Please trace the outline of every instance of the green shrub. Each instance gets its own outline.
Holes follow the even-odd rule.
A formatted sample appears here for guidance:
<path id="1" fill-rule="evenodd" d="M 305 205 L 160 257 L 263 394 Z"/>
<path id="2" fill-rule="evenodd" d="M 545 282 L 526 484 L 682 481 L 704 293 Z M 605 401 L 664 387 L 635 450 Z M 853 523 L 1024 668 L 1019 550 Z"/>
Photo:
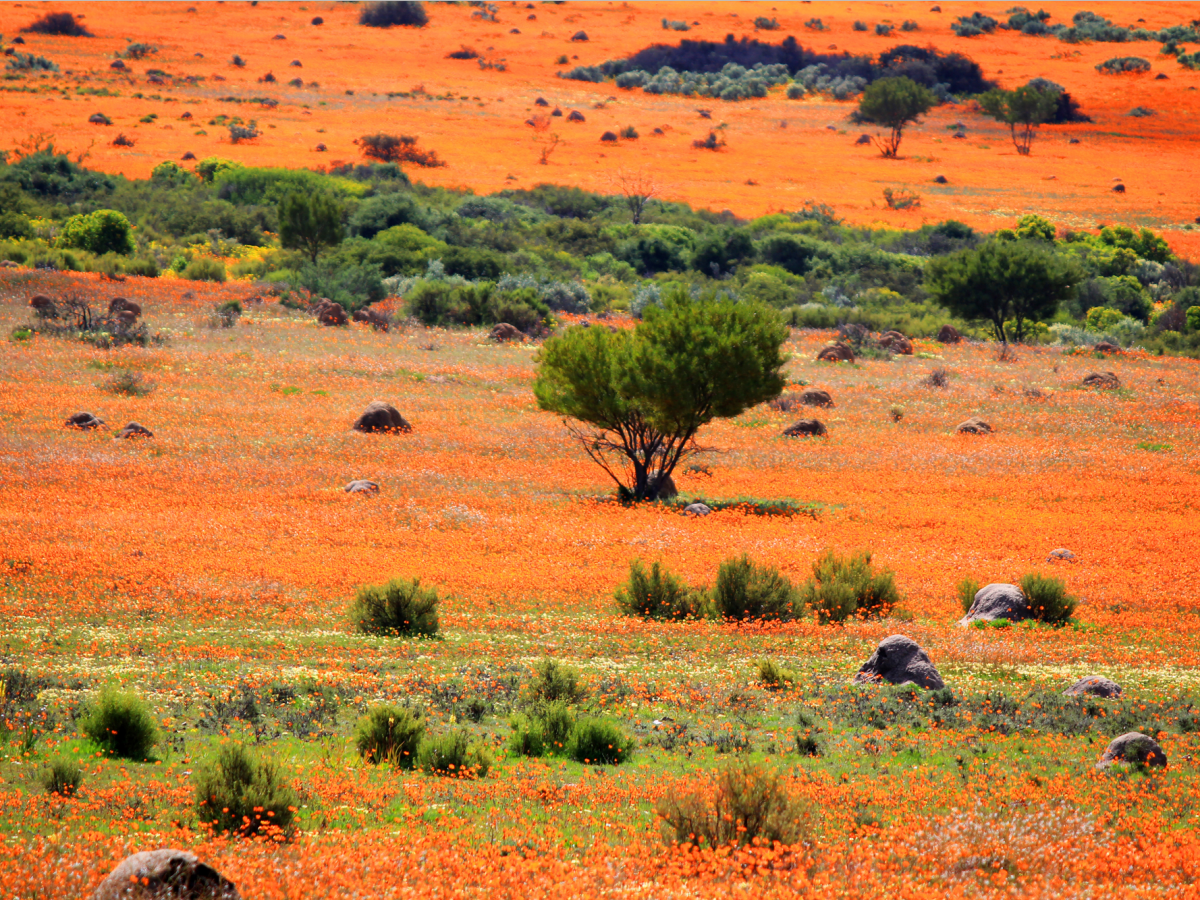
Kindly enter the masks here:
<path id="1" fill-rule="evenodd" d="M 433 636 L 438 633 L 439 625 L 437 610 L 439 599 L 436 588 L 421 588 L 420 579 L 405 580 L 393 579 L 381 586 L 365 585 L 359 588 L 348 613 L 357 631 L 368 634 L 396 636 Z"/>
<path id="2" fill-rule="evenodd" d="M 796 679 L 796 673 L 783 667 L 773 660 L 765 657 L 757 663 L 758 680 L 769 690 L 777 690 L 792 686 Z"/>
<path id="3" fill-rule="evenodd" d="M 141 373 L 135 370 L 122 369 L 113 372 L 98 386 L 103 390 L 120 396 L 137 397 L 146 396 L 156 390 L 156 385 L 152 382 L 147 381 Z"/>
<path id="4" fill-rule="evenodd" d="M 124 214 L 113 210 L 100 209 L 91 213 L 72 216 L 65 221 L 56 242 L 57 247 L 82 249 L 96 254 L 115 253 L 125 255 L 131 254 L 135 248 L 132 235 L 132 227 Z"/>
<path id="5" fill-rule="evenodd" d="M 703 593 L 694 590 L 654 561 L 648 573 L 639 558 L 631 562 L 628 582 L 617 589 L 615 597 L 617 605 L 622 613 L 650 619 L 676 620 L 702 617 L 706 611 Z"/>
<path id="6" fill-rule="evenodd" d="M 424 27 L 428 20 L 423 3 L 412 0 L 380 0 L 368 4 L 361 9 L 359 16 L 359 24 L 370 27 L 389 28 L 393 26 Z"/>
<path id="7" fill-rule="evenodd" d="M 147 760 L 159 736 L 158 727 L 148 706 L 137 695 L 120 693 L 112 685 L 104 688 L 81 721 L 81 729 L 88 738 L 110 756 L 133 760 Z"/>
<path id="8" fill-rule="evenodd" d="M 759 619 L 787 620 L 798 617 L 803 609 L 803 601 L 799 591 L 774 567 L 757 565 L 744 553 L 741 557 L 730 559 L 721 564 L 711 595 L 717 613 L 723 617 L 736 620 Z"/>
<path id="9" fill-rule="evenodd" d="M 969 576 L 959 582 L 956 588 L 961 607 L 964 613 L 968 612 L 973 604 L 975 596 L 981 587 L 978 581 Z"/>
<path id="10" fill-rule="evenodd" d="M 34 237 L 34 230 L 29 217 L 19 212 L 8 210 L 0 213 L 0 238 L 9 239 L 29 239 Z"/>
<path id="11" fill-rule="evenodd" d="M 485 747 L 472 743 L 470 734 L 462 729 L 441 736 L 427 738 L 420 743 L 416 758 L 416 768 L 424 772 L 445 777 L 480 778 L 487 776 L 493 760 Z"/>
<path id="12" fill-rule="evenodd" d="M 226 270 L 224 264 L 219 260 L 207 257 L 198 257 L 186 264 L 181 273 L 181 277 L 190 280 L 217 282 L 224 282 L 226 278 Z"/>
<path id="13" fill-rule="evenodd" d="M 872 565 L 870 552 L 865 550 L 845 558 L 828 549 L 813 562 L 813 576 L 803 587 L 803 603 L 811 608 L 819 623 L 842 622 L 855 615 L 865 618 L 884 615 L 900 603 L 901 597 L 894 583 L 894 574 L 889 570 L 876 572 Z"/>
<path id="14" fill-rule="evenodd" d="M 513 717 L 511 724 L 514 730 L 510 740 L 510 748 L 515 755 L 538 757 L 549 755 L 560 755 L 566 752 L 575 726 L 575 718 L 565 702 L 560 700 L 538 705 L 531 714 Z"/>
<path id="15" fill-rule="evenodd" d="M 613 722 L 602 719 L 581 719 L 576 724 L 567 751 L 568 756 L 578 762 L 596 765 L 617 765 L 631 759 L 634 747 L 634 738 L 622 732 Z"/>
<path id="16" fill-rule="evenodd" d="M 225 744 L 196 774 L 195 809 L 200 822 L 218 832 L 250 837 L 259 835 L 282 838 L 290 835 L 299 800 L 294 791 L 285 783 L 281 772 L 270 759 L 257 756 L 241 744 Z"/>
<path id="17" fill-rule="evenodd" d="M 224 302 L 218 305 L 215 310 L 215 315 L 218 322 L 222 327 L 231 327 L 235 325 L 245 310 L 239 300 L 233 299 Z"/>
<path id="18" fill-rule="evenodd" d="M 658 803 L 657 811 L 662 823 L 662 832 L 666 843 L 689 844 L 697 847 L 716 848 L 730 845 L 745 846 L 752 843 L 779 843 L 787 845 L 797 843 L 805 833 L 807 810 L 788 796 L 780 773 L 751 763 L 730 765 L 716 776 L 714 790 L 681 795 L 669 794 Z"/>
<path id="19" fill-rule="evenodd" d="M 802 708 L 797 715 L 797 730 L 795 734 L 796 751 L 803 756 L 820 756 L 824 751 L 824 739 L 823 730 L 817 718 Z"/>
<path id="20" fill-rule="evenodd" d="M 1109 59 L 1095 66 L 1096 70 L 1105 74 L 1118 74 L 1126 72 L 1142 73 L 1150 70 L 1151 66 L 1150 62 L 1144 58 L 1134 57 L 1118 57 Z"/>
<path id="21" fill-rule="evenodd" d="M 1192 333 L 1200 331 L 1200 305 L 1188 307 L 1185 316 L 1186 328 L 1188 333 Z"/>
<path id="22" fill-rule="evenodd" d="M 1060 579 L 1052 577 L 1044 577 L 1037 573 L 1029 573 L 1022 577 L 1019 584 L 1034 618 L 1052 625 L 1062 625 L 1068 623 L 1076 608 L 1078 602 L 1076 598 L 1067 594 L 1065 583 Z"/>
<path id="23" fill-rule="evenodd" d="M 51 761 L 50 766 L 44 774 L 42 781 L 44 788 L 48 793 L 57 794 L 63 797 L 70 797 L 75 795 L 83 780 L 83 773 L 77 761 L 69 758 L 60 757 Z"/>
<path id="24" fill-rule="evenodd" d="M 20 31 L 27 33 L 32 33 L 57 36 L 89 37 L 93 34 L 83 25 L 77 21 L 74 15 L 68 12 L 50 12 L 39 18 Z"/>
<path id="25" fill-rule="evenodd" d="M 548 658 L 539 662 L 535 669 L 536 677 L 529 687 L 529 695 L 534 702 L 542 701 L 547 702 L 562 701 L 569 704 L 575 704 L 587 697 L 588 689 L 579 683 L 580 677 L 579 671 Z"/>
<path id="26" fill-rule="evenodd" d="M 397 768 L 412 769 L 425 731 L 425 724 L 418 713 L 407 708 L 384 704 L 370 708 L 357 724 L 355 738 L 357 750 L 365 762 L 375 765 L 386 763 Z"/>

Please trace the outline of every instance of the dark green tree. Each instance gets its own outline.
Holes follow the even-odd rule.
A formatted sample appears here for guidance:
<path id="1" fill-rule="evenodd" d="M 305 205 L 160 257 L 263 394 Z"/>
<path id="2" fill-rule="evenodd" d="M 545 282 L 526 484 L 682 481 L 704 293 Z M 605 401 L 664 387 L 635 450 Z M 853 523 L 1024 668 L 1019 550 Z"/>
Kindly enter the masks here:
<path id="1" fill-rule="evenodd" d="M 278 209 L 280 242 L 285 249 L 296 249 L 304 251 L 314 264 L 323 248 L 339 245 L 343 238 L 343 211 L 340 205 L 333 197 L 323 194 L 306 194 L 296 190 L 285 195 L 280 202 Z"/>
<path id="2" fill-rule="evenodd" d="M 616 483 L 622 496 L 638 500 L 657 498 L 660 488 L 681 460 L 700 450 L 694 440 L 699 429 L 714 418 L 734 417 L 748 408 L 780 394 L 786 382 L 781 371 L 787 359 L 781 349 L 788 332 L 775 312 L 764 305 L 712 298 L 693 299 L 681 288 L 668 292 L 661 307 L 649 307 L 636 329 L 612 331 L 598 327 L 576 327 L 546 342 L 540 354 L 534 389 L 540 408 L 564 415 L 568 430 L 586 452 Z"/>
<path id="3" fill-rule="evenodd" d="M 930 260 L 925 269 L 925 287 L 934 299 L 964 318 L 988 320 L 992 325 L 997 339 L 1007 344 L 1006 322 L 1012 321 L 1014 337 L 1018 342 L 1024 340 L 1030 323 L 1052 317 L 1061 301 L 1068 298 L 1083 276 L 1078 264 L 1041 242 L 992 240 L 977 248 Z"/>
<path id="4" fill-rule="evenodd" d="M 891 130 L 890 137 L 876 136 L 875 142 L 885 158 L 896 158 L 904 127 L 915 122 L 939 101 L 933 91 L 905 76 L 878 78 L 866 88 L 860 101 L 858 115 L 859 120 L 885 126 Z"/>
<path id="5" fill-rule="evenodd" d="M 978 101 L 984 115 L 1010 125 L 1011 138 L 1018 153 L 1029 156 L 1036 129 L 1041 125 L 1054 119 L 1058 107 L 1060 92 L 1052 89 L 1043 90 L 1031 85 L 1024 85 L 1010 92 L 995 88 L 979 96 Z"/>

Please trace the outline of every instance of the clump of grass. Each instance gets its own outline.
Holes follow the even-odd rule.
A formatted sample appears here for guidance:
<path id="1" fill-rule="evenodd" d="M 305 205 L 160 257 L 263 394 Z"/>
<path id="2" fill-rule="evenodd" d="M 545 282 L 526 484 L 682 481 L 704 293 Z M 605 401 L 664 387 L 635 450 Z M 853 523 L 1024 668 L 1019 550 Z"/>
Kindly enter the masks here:
<path id="1" fill-rule="evenodd" d="M 791 687 L 796 680 L 796 673 L 785 668 L 770 658 L 765 658 L 758 661 L 757 666 L 758 680 L 769 690 L 778 690 Z"/>
<path id="2" fill-rule="evenodd" d="M 83 774 L 79 763 L 75 760 L 68 758 L 61 757 L 53 759 L 43 776 L 42 782 L 46 792 L 64 797 L 71 797 L 76 794 L 83 780 Z"/>
<path id="3" fill-rule="evenodd" d="M 1067 594 L 1065 584 L 1061 579 L 1043 576 L 1038 573 L 1029 573 L 1021 578 L 1020 585 L 1035 619 L 1053 625 L 1064 625 L 1069 621 L 1077 606 L 1077 598 Z"/>
<path id="4" fill-rule="evenodd" d="M 535 670 L 535 678 L 529 687 L 529 697 L 534 702 L 547 702 L 562 701 L 569 704 L 576 704 L 585 698 L 588 692 L 586 687 L 580 683 L 580 675 L 578 671 L 547 657 L 538 663 Z"/>
<path id="5" fill-rule="evenodd" d="M 435 588 L 421 588 L 419 579 L 406 580 L 393 579 L 381 586 L 362 586 L 357 591 L 349 612 L 350 619 L 357 631 L 368 634 L 395 636 L 435 636 L 439 631 L 438 609 L 439 598 Z"/>
<path id="6" fill-rule="evenodd" d="M 630 566 L 629 580 L 616 591 L 615 602 L 622 613 L 649 619 L 677 620 L 703 617 L 707 607 L 703 592 L 695 590 L 663 568 L 656 560 L 648 573 L 640 559 L 634 559 Z"/>
<path id="7" fill-rule="evenodd" d="M 226 744 L 201 768 L 196 777 L 195 794 L 195 810 L 200 821 L 216 832 L 248 837 L 263 836 L 281 839 L 290 835 L 299 802 L 297 795 L 284 781 L 282 774 L 272 760 L 256 755 L 241 744 Z"/>
<path id="8" fill-rule="evenodd" d="M 427 773 L 444 777 L 481 778 L 486 776 L 492 764 L 492 758 L 487 749 L 473 742 L 469 733 L 464 730 L 458 730 L 436 737 L 427 738 L 420 743 L 416 757 L 416 768 Z"/>
<path id="9" fill-rule="evenodd" d="M 662 823 L 662 832 L 666 843 L 690 845 L 703 848 L 717 848 L 732 845 L 742 847 L 752 843 L 778 843 L 789 845 L 798 842 L 806 831 L 807 810 L 787 794 L 779 772 L 751 763 L 739 763 L 727 767 L 717 775 L 713 791 L 666 796 L 658 804 L 657 811 Z"/>
<path id="10" fill-rule="evenodd" d="M 802 709 L 797 715 L 797 730 L 795 734 L 795 741 L 797 752 L 803 756 L 820 756 L 824 751 L 823 730 L 818 721 L 812 714 Z"/>
<path id="11" fill-rule="evenodd" d="M 425 731 L 425 724 L 419 713 L 406 708 L 385 704 L 370 708 L 357 724 L 355 738 L 358 752 L 366 763 L 376 765 L 386 763 L 396 768 L 412 769 Z"/>
<path id="12" fill-rule="evenodd" d="M 803 604 L 811 608 L 819 623 L 842 622 L 855 615 L 865 618 L 882 616 L 898 605 L 902 599 L 894 581 L 894 573 L 889 570 L 876 571 L 872 564 L 872 554 L 865 550 L 843 558 L 831 550 L 826 550 L 812 565 L 813 577 L 803 587 Z"/>
<path id="13" fill-rule="evenodd" d="M 134 370 L 123 369 L 112 373 L 99 385 L 101 389 L 113 394 L 122 396 L 137 397 L 145 396 L 153 392 L 156 388 L 155 384 L 146 380 L 142 374 Z"/>
<path id="14" fill-rule="evenodd" d="M 103 689 L 82 720 L 81 729 L 88 738 L 110 756 L 138 761 L 148 759 L 159 738 L 158 727 L 147 704 L 136 695 L 118 692 L 113 686 Z"/>
<path id="15" fill-rule="evenodd" d="M 739 620 L 755 619 L 768 620 L 786 620 L 798 617 L 803 610 L 803 600 L 799 592 L 786 577 L 773 567 L 755 564 L 746 553 L 739 557 L 729 559 L 721 564 L 711 594 L 711 598 L 717 613 L 725 618 Z"/>
<path id="16" fill-rule="evenodd" d="M 975 596 L 981 587 L 978 581 L 969 576 L 959 582 L 956 589 L 960 604 L 964 613 L 968 612 L 973 604 Z"/>
<path id="17" fill-rule="evenodd" d="M 588 718 L 579 720 L 576 724 L 567 751 L 568 756 L 578 762 L 595 765 L 618 765 L 632 758 L 634 747 L 634 740 L 613 723 L 605 719 Z"/>

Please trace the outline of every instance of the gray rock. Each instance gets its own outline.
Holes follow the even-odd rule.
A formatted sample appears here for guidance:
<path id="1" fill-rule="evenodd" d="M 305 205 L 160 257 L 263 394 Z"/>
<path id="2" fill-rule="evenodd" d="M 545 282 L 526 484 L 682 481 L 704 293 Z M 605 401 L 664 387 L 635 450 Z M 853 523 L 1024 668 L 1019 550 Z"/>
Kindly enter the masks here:
<path id="1" fill-rule="evenodd" d="M 1064 692 L 1068 696 L 1090 695 L 1109 699 L 1121 697 L 1123 692 L 1121 686 L 1104 676 L 1092 675 L 1082 678 Z"/>
<path id="2" fill-rule="evenodd" d="M 1068 549 L 1064 548 L 1058 548 L 1048 553 L 1047 562 L 1056 560 L 1075 561 L 1076 555 Z"/>
<path id="3" fill-rule="evenodd" d="M 411 432 L 412 428 L 392 405 L 379 401 L 372 401 L 356 421 L 353 427 L 354 430 L 365 433 L 382 433 Z"/>
<path id="4" fill-rule="evenodd" d="M 994 431 L 988 423 L 977 417 L 972 417 L 959 425 L 956 430 L 958 433 L 979 434 L 990 434 Z"/>
<path id="5" fill-rule="evenodd" d="M 821 436 L 827 436 L 827 431 L 826 426 L 818 420 L 814 419 L 801 419 L 786 429 L 782 432 L 783 436 L 794 437 Z"/>
<path id="6" fill-rule="evenodd" d="M 240 895 L 235 885 L 223 877 L 213 868 L 200 862 L 196 856 L 188 852 L 175 849 L 160 849 L 135 853 L 120 862 L 93 893 L 92 900 L 240 900 Z"/>
<path id="7" fill-rule="evenodd" d="M 649 494 L 649 499 L 669 500 L 677 496 L 678 491 L 673 479 L 670 475 L 665 475 L 658 481 L 656 485 L 651 486 Z"/>
<path id="8" fill-rule="evenodd" d="M 371 495 L 377 494 L 380 489 L 377 483 L 367 480 L 353 480 L 345 486 L 344 491 L 350 493 L 361 493 Z"/>
<path id="9" fill-rule="evenodd" d="M 712 509 L 705 504 L 700 502 L 696 502 L 687 506 L 683 511 L 685 515 L 698 516 L 705 516 L 711 513 Z"/>
<path id="10" fill-rule="evenodd" d="M 1100 761 L 1096 765 L 1096 769 L 1103 769 L 1117 762 L 1125 762 L 1165 768 L 1167 764 L 1166 754 L 1156 740 L 1149 736 L 1138 732 L 1130 732 L 1117 737 L 1108 746 Z"/>
<path id="11" fill-rule="evenodd" d="M 854 682 L 865 683 L 915 684 L 926 689 L 939 689 L 945 686 L 942 678 L 924 650 L 913 640 L 903 635 L 892 635 L 880 642 L 876 651 L 855 676 Z"/>
<path id="12" fill-rule="evenodd" d="M 826 408 L 830 408 L 835 405 L 830 394 L 825 390 L 809 388 L 800 393 L 799 398 L 800 402 L 805 405 Z"/>
<path id="13" fill-rule="evenodd" d="M 998 619 L 1006 619 L 1013 622 L 1023 621 L 1031 616 L 1026 597 L 1018 586 L 998 583 L 986 585 L 977 592 L 968 613 L 958 623 L 962 626 L 968 626 L 974 621 L 990 621 Z"/>
<path id="14" fill-rule="evenodd" d="M 117 439 L 153 438 L 153 433 L 148 429 L 136 422 L 129 422 L 117 435 Z"/>
<path id="15" fill-rule="evenodd" d="M 104 424 L 104 420 L 101 419 L 89 412 L 82 411 L 74 414 L 69 417 L 64 424 L 64 427 L 72 427 L 86 430 L 97 428 Z"/>

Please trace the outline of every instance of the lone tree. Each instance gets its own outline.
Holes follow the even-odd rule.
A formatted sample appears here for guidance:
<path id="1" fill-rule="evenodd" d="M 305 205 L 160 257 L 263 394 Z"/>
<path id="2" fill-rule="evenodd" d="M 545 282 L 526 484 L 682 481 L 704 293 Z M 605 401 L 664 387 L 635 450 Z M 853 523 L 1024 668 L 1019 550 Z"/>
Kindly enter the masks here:
<path id="1" fill-rule="evenodd" d="M 280 244 L 286 249 L 303 250 L 314 264 L 323 248 L 340 244 L 343 237 L 342 208 L 334 198 L 325 194 L 306 194 L 296 190 L 285 195 L 279 203 L 278 211 Z"/>
<path id="2" fill-rule="evenodd" d="M 788 332 L 775 311 L 764 305 L 720 299 L 692 299 L 682 287 L 667 293 L 661 307 L 648 307 L 643 321 L 632 330 L 611 331 L 598 327 L 576 327 L 546 342 L 540 354 L 534 389 L 540 408 L 561 414 L 569 431 L 588 455 L 614 480 L 623 499 L 654 500 L 680 460 L 701 450 L 694 441 L 699 429 L 716 417 L 727 418 L 778 395 L 786 384 L 782 371 L 787 357 L 780 351 Z"/>
<path id="3" fill-rule="evenodd" d="M 992 324 L 996 338 L 1003 344 L 1008 344 L 1006 324 L 1011 321 L 1014 337 L 1019 342 L 1024 340 L 1030 323 L 1052 317 L 1061 301 L 1068 298 L 1083 276 L 1077 264 L 1041 242 L 993 240 L 977 248 L 930 260 L 925 269 L 925 288 L 937 301 L 964 318 L 988 320 Z"/>
<path id="4" fill-rule="evenodd" d="M 1039 126 L 1054 119 L 1057 113 L 1061 91 L 1043 90 L 1031 85 L 1026 85 L 1011 91 L 992 89 L 977 98 L 984 115 L 1010 125 L 1011 138 L 1018 154 L 1029 155 L 1036 130 Z"/>
<path id="5" fill-rule="evenodd" d="M 890 137 L 886 138 L 878 135 L 873 139 L 885 158 L 896 158 L 904 127 L 909 124 L 918 122 L 920 116 L 924 114 L 938 102 L 935 94 L 927 88 L 904 76 L 877 79 L 866 88 L 860 101 L 857 117 L 859 121 L 874 123 L 891 129 Z"/>
<path id="6" fill-rule="evenodd" d="M 418 138 L 410 135 L 397 135 L 385 133 L 378 133 L 373 135 L 363 135 L 354 142 L 360 145 L 363 155 L 370 159 L 385 163 L 409 163 L 422 167 L 430 168 L 443 167 L 447 165 L 434 150 L 427 151 L 416 147 Z"/>
<path id="7" fill-rule="evenodd" d="M 662 191 L 662 186 L 652 175 L 643 170 L 632 172 L 621 170 L 616 173 L 615 181 L 631 213 L 633 224 L 640 224 L 641 218 L 648 202 Z"/>

